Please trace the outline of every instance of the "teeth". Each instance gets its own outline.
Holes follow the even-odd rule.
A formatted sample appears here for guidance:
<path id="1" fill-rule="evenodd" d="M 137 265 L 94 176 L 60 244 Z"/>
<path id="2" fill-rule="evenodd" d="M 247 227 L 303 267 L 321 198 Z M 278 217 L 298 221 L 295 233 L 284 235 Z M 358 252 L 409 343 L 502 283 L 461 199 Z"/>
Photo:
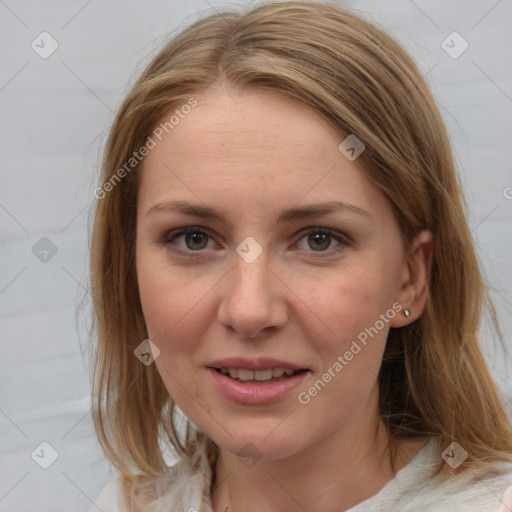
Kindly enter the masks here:
<path id="1" fill-rule="evenodd" d="M 267 381 L 273 379 L 279 379 L 283 377 L 283 375 L 290 376 L 294 374 L 296 370 L 290 369 L 286 369 L 277 367 L 279 368 L 274 368 L 262 370 L 254 370 L 238 368 L 220 368 L 221 374 L 230 376 L 231 378 L 243 381 Z"/>
<path id="2" fill-rule="evenodd" d="M 263 381 L 272 379 L 273 375 L 273 371 L 272 369 L 269 369 L 265 370 L 260 370 L 254 371 L 254 379 L 259 381 Z"/>
<path id="3" fill-rule="evenodd" d="M 248 380 L 254 380 L 254 376 L 255 372 L 253 370 L 247 369 L 238 369 L 237 373 L 239 374 L 237 376 L 239 380 L 247 381 Z M 233 377 L 233 376 L 230 368 L 230 376 Z"/>

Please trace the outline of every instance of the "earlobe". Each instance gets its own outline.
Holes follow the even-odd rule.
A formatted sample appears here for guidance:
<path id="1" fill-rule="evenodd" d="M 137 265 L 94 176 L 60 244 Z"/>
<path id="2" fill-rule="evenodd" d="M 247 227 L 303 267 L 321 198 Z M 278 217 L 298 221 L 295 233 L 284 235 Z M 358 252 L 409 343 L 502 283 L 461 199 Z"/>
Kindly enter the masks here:
<path id="1" fill-rule="evenodd" d="M 434 242 L 432 232 L 423 229 L 414 239 L 410 245 L 405 259 L 399 291 L 395 300 L 402 306 L 401 314 L 397 315 L 390 323 L 391 327 L 401 327 L 410 323 L 420 317 L 424 309 L 429 288 L 430 277 L 432 264 Z"/>

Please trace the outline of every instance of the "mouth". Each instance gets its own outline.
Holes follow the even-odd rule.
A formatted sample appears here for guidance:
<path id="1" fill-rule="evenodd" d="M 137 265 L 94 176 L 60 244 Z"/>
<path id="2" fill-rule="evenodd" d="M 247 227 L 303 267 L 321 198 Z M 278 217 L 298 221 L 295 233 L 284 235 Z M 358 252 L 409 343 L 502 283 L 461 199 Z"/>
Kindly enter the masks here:
<path id="1" fill-rule="evenodd" d="M 295 369 L 278 367 L 256 370 L 244 368 L 213 367 L 212 369 L 234 381 L 241 382 L 245 384 L 269 384 L 288 379 L 291 377 L 310 371 L 306 369 Z"/>

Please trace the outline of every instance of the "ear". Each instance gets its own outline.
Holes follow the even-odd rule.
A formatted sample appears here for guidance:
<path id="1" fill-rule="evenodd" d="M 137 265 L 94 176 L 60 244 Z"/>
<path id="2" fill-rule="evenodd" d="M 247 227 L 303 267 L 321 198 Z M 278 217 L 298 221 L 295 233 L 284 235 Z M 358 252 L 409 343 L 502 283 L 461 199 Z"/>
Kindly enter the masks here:
<path id="1" fill-rule="evenodd" d="M 401 327 L 410 323 L 418 318 L 422 313 L 424 309 L 429 288 L 430 277 L 433 255 L 433 249 L 434 245 L 432 233 L 427 230 L 423 230 L 414 238 L 406 251 L 401 272 L 398 292 L 395 301 L 399 303 L 402 307 L 400 314 L 396 315 L 390 322 L 390 327 Z M 412 313 L 409 318 L 402 313 L 406 308 Z"/>

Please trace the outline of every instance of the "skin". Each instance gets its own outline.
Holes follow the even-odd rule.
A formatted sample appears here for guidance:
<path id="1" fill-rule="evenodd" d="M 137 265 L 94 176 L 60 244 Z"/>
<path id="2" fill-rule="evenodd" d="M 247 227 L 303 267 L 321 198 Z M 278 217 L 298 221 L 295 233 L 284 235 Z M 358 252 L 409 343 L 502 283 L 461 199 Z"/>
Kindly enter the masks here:
<path id="1" fill-rule="evenodd" d="M 395 471 L 391 468 L 387 433 L 378 414 L 378 373 L 389 327 L 398 328 L 418 318 L 424 308 L 432 250 L 432 235 L 423 231 L 406 247 L 388 200 L 357 165 L 337 150 L 343 138 L 317 113 L 299 102 L 259 88 L 243 92 L 221 84 L 196 97 L 198 104 L 146 157 L 138 196 L 136 262 L 141 301 L 149 335 L 161 352 L 155 363 L 170 394 L 189 419 L 220 446 L 216 483 L 211 487 L 214 512 L 222 512 L 229 503 L 231 512 L 318 510 L 333 512 L 347 509 L 377 493 L 417 452 L 426 439 L 401 440 Z M 210 361 L 231 356 L 272 357 L 311 369 L 301 388 L 275 404 L 241 405 L 231 402 L 218 391 L 207 367 Z M 413 311 L 410 320 L 398 312 L 341 371 L 306 406 L 298 402 L 297 394 L 308 389 L 348 348 L 357 335 L 373 324 L 396 303 Z M 339 200 L 364 210 L 366 215 L 343 210 L 275 225 L 274 216 L 281 209 Z M 222 221 L 168 211 L 147 212 L 155 203 L 180 199 L 222 211 Z M 235 250 L 248 235 L 254 238 L 264 251 L 254 262 L 248 264 Z M 209 235 L 200 242 L 169 236 L 170 231 L 187 226 L 197 226 Z M 348 238 L 348 244 L 339 243 L 334 236 L 319 243 L 302 231 L 309 227 L 325 228 Z M 249 465 L 235 454 L 249 442 L 257 452 L 255 463 Z M 183 254 L 172 251 L 181 247 Z"/>

